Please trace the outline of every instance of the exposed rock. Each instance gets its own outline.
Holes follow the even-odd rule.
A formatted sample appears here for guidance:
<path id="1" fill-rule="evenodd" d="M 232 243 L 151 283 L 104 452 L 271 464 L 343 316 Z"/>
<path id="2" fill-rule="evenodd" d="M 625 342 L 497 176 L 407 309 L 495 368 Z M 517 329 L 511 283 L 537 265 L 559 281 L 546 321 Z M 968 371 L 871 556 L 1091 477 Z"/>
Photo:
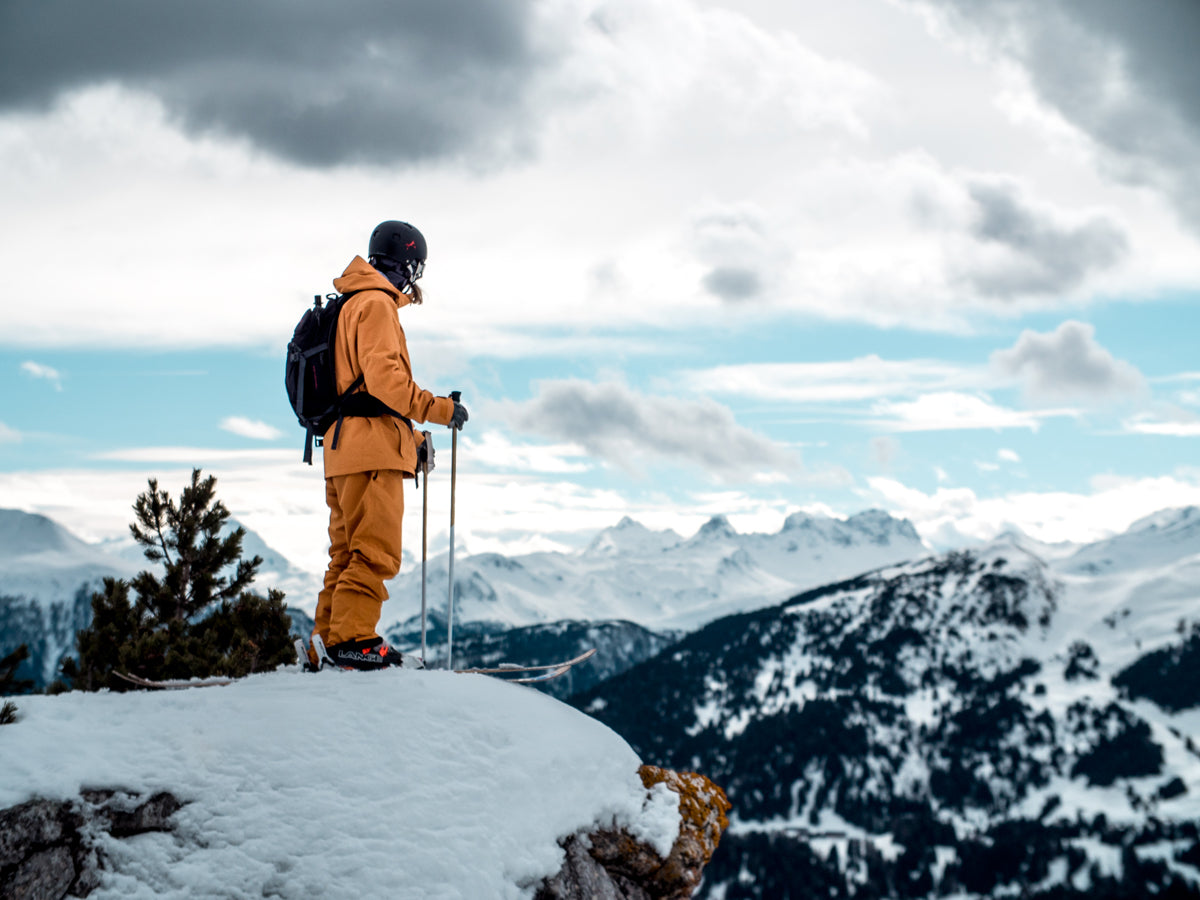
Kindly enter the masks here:
<path id="1" fill-rule="evenodd" d="M 64 897 L 85 897 L 99 885 L 102 860 L 94 845 L 96 833 L 107 832 L 117 838 L 170 829 L 169 817 L 183 805 L 172 795 L 163 791 L 145 800 L 129 793 L 113 791 L 88 791 L 77 801 L 57 801 L 38 799 L 0 811 L 0 900 L 57 900 Z"/>
<path id="2" fill-rule="evenodd" d="M 546 882 L 537 894 L 537 900 L 687 900 L 699 885 L 704 867 L 711 857 L 728 822 L 727 815 L 730 805 L 723 791 L 704 776 L 694 773 L 680 773 L 651 766 L 641 766 L 639 774 L 646 788 L 662 783 L 679 796 L 680 832 L 667 858 L 663 859 L 653 847 L 637 839 L 623 829 L 602 829 L 583 837 L 573 836 L 565 840 L 566 861 L 560 873 Z"/>
<path id="3" fill-rule="evenodd" d="M 56 900 L 66 896 L 76 874 L 70 849 L 64 846 L 57 846 L 33 854 L 21 863 L 6 881 L 2 890 L 5 897 L 21 898 L 25 900 Z"/>

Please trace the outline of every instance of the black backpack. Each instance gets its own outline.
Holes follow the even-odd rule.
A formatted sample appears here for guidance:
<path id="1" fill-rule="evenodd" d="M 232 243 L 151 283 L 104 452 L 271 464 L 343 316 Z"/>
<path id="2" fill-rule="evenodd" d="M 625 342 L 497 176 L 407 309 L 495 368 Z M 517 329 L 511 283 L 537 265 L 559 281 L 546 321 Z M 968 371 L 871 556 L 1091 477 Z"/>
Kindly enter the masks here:
<path id="1" fill-rule="evenodd" d="M 336 450 L 343 418 L 350 416 L 372 417 L 390 415 L 402 420 L 411 427 L 409 420 L 364 390 L 364 378 L 361 374 L 344 393 L 337 393 L 334 363 L 334 338 L 341 308 L 352 294 L 329 295 L 324 306 L 320 295 L 314 296 L 314 305 L 303 314 L 288 345 L 285 372 L 285 384 L 292 407 L 306 433 L 303 461 L 311 466 L 314 437 L 319 445 L 323 435 L 336 423 L 331 447 Z"/>

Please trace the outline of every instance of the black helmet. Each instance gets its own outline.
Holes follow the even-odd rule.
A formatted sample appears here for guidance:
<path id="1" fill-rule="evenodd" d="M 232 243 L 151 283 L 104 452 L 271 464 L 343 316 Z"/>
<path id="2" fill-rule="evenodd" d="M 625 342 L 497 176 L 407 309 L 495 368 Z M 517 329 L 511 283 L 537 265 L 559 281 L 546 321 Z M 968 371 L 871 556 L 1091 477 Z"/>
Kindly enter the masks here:
<path id="1" fill-rule="evenodd" d="M 369 260 L 384 259 L 399 263 L 424 263 L 427 255 L 427 246 L 423 235 L 413 226 L 405 222 L 390 220 L 382 223 L 376 227 L 371 236 L 368 251 Z"/>

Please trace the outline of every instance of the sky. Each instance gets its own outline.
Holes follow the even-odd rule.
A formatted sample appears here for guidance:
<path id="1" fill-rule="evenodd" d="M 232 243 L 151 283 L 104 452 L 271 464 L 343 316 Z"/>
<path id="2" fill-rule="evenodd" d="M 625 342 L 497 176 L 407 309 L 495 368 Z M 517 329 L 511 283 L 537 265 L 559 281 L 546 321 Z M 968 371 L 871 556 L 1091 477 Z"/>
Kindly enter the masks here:
<path id="1" fill-rule="evenodd" d="M 140 0 L 8 0 L 0 19 L 0 506 L 46 513 L 92 541 L 125 533 L 133 500 L 151 476 L 176 493 L 194 466 L 218 477 L 218 494 L 237 517 L 303 568 L 319 571 L 325 556 L 323 473 L 301 463 L 302 438 L 282 385 L 283 350 L 301 313 L 365 246 L 378 221 L 409 220 L 427 236 L 426 303 L 400 312 L 418 384 L 440 395 L 460 389 L 471 418 L 459 441 L 455 528 L 467 552 L 571 548 L 625 516 L 687 535 L 718 513 L 742 531 L 775 531 L 794 510 L 843 516 L 874 507 L 905 517 L 937 548 L 987 539 L 1014 526 L 1044 541 L 1096 540 L 1158 509 L 1200 503 L 1200 364 L 1193 353 L 1200 322 L 1200 65 L 1192 49 L 1200 12 L 1193 0 L 1130 4 L 1112 0 L 512 0 L 344 0 L 222 0 L 190 5 Z M 431 548 L 447 544 L 450 434 L 432 425 L 439 467 L 430 480 Z M 419 548 L 421 492 L 406 499 L 406 546 Z"/>

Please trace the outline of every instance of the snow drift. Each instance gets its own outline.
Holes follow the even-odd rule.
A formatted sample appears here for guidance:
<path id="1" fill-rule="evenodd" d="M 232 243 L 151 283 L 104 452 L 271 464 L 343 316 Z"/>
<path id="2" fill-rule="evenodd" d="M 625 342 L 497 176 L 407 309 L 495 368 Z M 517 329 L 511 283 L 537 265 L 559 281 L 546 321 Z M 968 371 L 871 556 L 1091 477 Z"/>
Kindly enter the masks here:
<path id="1" fill-rule="evenodd" d="M 229 686 L 171 692 L 72 694 L 21 698 L 21 719 L 0 731 L 0 810 L 37 797 L 70 801 L 89 790 L 116 789 L 144 796 L 167 790 L 183 802 L 170 832 L 143 834 L 120 841 L 106 834 L 96 838 L 105 867 L 97 897 L 313 897 L 364 893 L 399 898 L 528 898 L 564 865 L 563 840 L 605 827 L 622 827 L 666 857 L 680 830 L 679 797 L 660 784 L 647 791 L 638 775 L 639 759 L 624 740 L 595 720 L 541 693 L 487 678 L 439 671 L 303 674 L 293 669 L 250 677 Z"/>

